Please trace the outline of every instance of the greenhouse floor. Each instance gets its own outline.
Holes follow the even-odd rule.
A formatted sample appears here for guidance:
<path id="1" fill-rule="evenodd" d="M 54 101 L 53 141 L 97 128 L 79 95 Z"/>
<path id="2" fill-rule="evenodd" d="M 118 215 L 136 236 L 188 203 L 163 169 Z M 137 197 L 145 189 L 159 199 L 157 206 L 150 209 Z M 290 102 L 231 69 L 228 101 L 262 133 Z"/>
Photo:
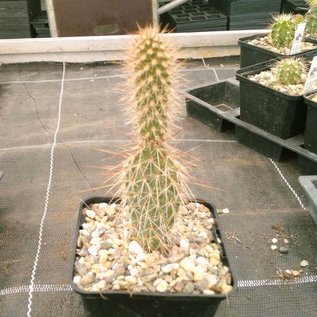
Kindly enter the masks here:
<path id="1" fill-rule="evenodd" d="M 0 170 L 5 171 L 0 183 L 0 317 L 36 316 L 81 317 L 87 316 L 80 297 L 72 291 L 70 284 L 70 274 L 72 267 L 72 247 L 79 204 L 84 197 L 105 195 L 107 190 L 100 188 L 109 175 L 97 167 L 118 163 L 121 157 L 107 153 L 120 151 L 130 144 L 128 136 L 129 128 L 124 125 L 125 119 L 119 100 L 123 94 L 118 87 L 124 81 L 125 75 L 119 65 L 103 63 L 93 64 L 68 64 L 54 63 L 8 64 L 0 66 Z M 262 317 L 284 316 L 291 317 L 317 317 L 317 241 L 316 226 L 307 209 L 307 201 L 298 180 L 299 173 L 293 161 L 275 162 L 236 142 L 232 132 L 221 133 L 186 115 L 185 102 L 181 127 L 175 146 L 196 157 L 191 174 L 202 186 L 194 184 L 192 189 L 195 196 L 213 203 L 220 211 L 227 208 L 230 212 L 219 215 L 224 235 L 227 239 L 227 250 L 234 273 L 237 289 L 227 300 L 223 300 L 215 316 Z M 232 77 L 238 66 L 238 58 L 229 59 L 185 62 L 181 71 L 188 87 Z M 284 274 L 286 270 L 301 270 L 300 275 L 294 278 Z M 287 239 L 289 248 L 288 254 L 279 253 L 278 248 L 284 245 Z M 304 259 L 310 264 L 303 269 L 299 266 Z M 277 250 L 272 250 L 273 238 L 277 239 Z M 105 316 L 112 316 L 110 312 L 105 312 Z"/>

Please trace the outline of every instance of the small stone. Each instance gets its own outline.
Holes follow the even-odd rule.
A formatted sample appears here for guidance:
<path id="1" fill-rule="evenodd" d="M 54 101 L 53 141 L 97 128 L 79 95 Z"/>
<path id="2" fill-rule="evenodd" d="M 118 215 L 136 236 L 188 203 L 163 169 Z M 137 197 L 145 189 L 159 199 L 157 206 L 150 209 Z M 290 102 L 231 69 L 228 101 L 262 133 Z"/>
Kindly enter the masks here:
<path id="1" fill-rule="evenodd" d="M 94 219 L 96 215 L 95 211 L 88 209 L 86 210 L 86 214 L 89 218 Z"/>
<path id="2" fill-rule="evenodd" d="M 85 276 L 88 272 L 86 264 L 84 263 L 77 262 L 76 264 L 75 262 L 75 268 L 76 266 L 77 271 L 81 276 Z"/>
<path id="3" fill-rule="evenodd" d="M 286 239 L 283 240 L 285 244 L 288 244 L 290 242 Z"/>
<path id="4" fill-rule="evenodd" d="M 180 264 L 180 268 L 181 267 L 186 271 L 188 271 L 193 272 L 195 268 L 195 264 L 193 260 L 191 258 L 187 257 L 186 257 L 178 264 Z"/>
<path id="5" fill-rule="evenodd" d="M 95 245 L 92 245 L 92 246 L 88 248 L 89 255 L 90 254 L 94 256 L 97 256 L 98 254 L 98 250 L 99 252 L 100 247 Z"/>
<path id="6" fill-rule="evenodd" d="M 174 288 L 175 291 L 179 293 L 181 293 L 184 287 L 184 283 L 181 281 L 179 281 L 175 283 L 173 288 Z"/>
<path id="7" fill-rule="evenodd" d="M 203 292 L 206 288 L 207 289 L 209 284 L 207 280 L 205 279 L 203 279 L 199 281 L 194 284 L 197 291 L 198 290 L 199 292 Z"/>
<path id="8" fill-rule="evenodd" d="M 277 248 L 277 246 L 275 245 L 271 245 L 271 250 L 276 250 Z"/>
<path id="9" fill-rule="evenodd" d="M 296 277 L 300 276 L 301 273 L 299 271 L 295 270 L 293 270 L 292 273 L 294 277 Z"/>
<path id="10" fill-rule="evenodd" d="M 279 252 L 284 254 L 288 253 L 289 250 L 288 247 L 283 247 L 283 246 L 279 248 Z"/>
<path id="11" fill-rule="evenodd" d="M 157 273 L 153 273 L 146 275 L 142 277 L 142 281 L 145 283 L 148 283 L 154 281 L 157 277 L 158 276 Z"/>
<path id="12" fill-rule="evenodd" d="M 125 279 L 126 282 L 131 285 L 136 284 L 137 284 L 137 278 L 133 276 L 126 276 Z"/>
<path id="13" fill-rule="evenodd" d="M 223 284 L 221 287 L 221 293 L 225 294 L 226 293 L 230 292 L 232 290 L 232 286 L 231 285 Z"/>
<path id="14" fill-rule="evenodd" d="M 208 295 L 213 295 L 216 293 L 214 291 L 207 289 L 203 291 L 203 294 Z"/>
<path id="15" fill-rule="evenodd" d="M 102 281 L 99 281 L 96 285 L 100 290 L 106 288 L 107 282 L 104 280 L 100 280 Z"/>
<path id="16" fill-rule="evenodd" d="M 193 293 L 193 292 L 195 288 L 195 287 L 193 283 L 187 283 L 184 287 L 182 291 L 184 293 Z"/>
<path id="17" fill-rule="evenodd" d="M 304 260 L 300 262 L 300 266 L 303 268 L 308 266 L 309 264 L 310 263 L 306 260 Z"/>
<path id="18" fill-rule="evenodd" d="M 168 283 L 164 280 L 160 278 L 156 280 L 153 284 L 156 288 L 156 291 L 161 292 L 165 292 L 168 288 Z"/>
<path id="19" fill-rule="evenodd" d="M 180 239 L 180 248 L 186 251 L 189 249 L 189 241 L 186 239 Z"/>
<path id="20" fill-rule="evenodd" d="M 161 271 L 164 273 L 170 273 L 173 269 L 172 265 L 170 264 L 168 264 L 164 266 L 161 268 Z"/>
<path id="21" fill-rule="evenodd" d="M 137 255 L 137 259 L 140 261 L 144 260 L 145 259 L 144 252 L 140 244 L 135 241 L 131 241 L 128 248 L 129 252 L 135 253 Z"/>
<path id="22" fill-rule="evenodd" d="M 205 270 L 201 267 L 199 266 L 195 268 L 194 271 L 194 281 L 200 281 L 204 279 L 205 275 Z"/>
<path id="23" fill-rule="evenodd" d="M 278 242 L 278 239 L 274 238 L 272 238 L 272 243 L 275 244 Z"/>
<path id="24" fill-rule="evenodd" d="M 85 287 L 86 286 L 92 283 L 93 283 L 94 279 L 94 277 L 93 273 L 90 272 L 88 273 L 84 276 L 81 278 L 80 283 L 81 285 Z"/>
<path id="25" fill-rule="evenodd" d="M 217 213 L 227 214 L 231 213 L 230 212 L 228 208 L 225 208 L 223 209 L 219 212 Z"/>
<path id="26" fill-rule="evenodd" d="M 74 275 L 73 282 L 74 284 L 78 285 L 79 284 L 81 280 L 81 276 L 77 275 L 75 277 Z"/>

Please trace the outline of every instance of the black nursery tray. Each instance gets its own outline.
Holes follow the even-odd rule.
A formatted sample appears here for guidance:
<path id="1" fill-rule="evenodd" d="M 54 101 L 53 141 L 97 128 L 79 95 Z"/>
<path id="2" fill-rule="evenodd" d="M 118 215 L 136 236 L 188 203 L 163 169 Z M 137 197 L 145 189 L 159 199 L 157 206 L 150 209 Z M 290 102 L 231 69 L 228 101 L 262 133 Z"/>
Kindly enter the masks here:
<path id="1" fill-rule="evenodd" d="M 210 31 L 226 30 L 227 26 L 227 17 L 222 13 L 218 10 L 209 6 L 200 0 L 190 0 L 184 4 L 171 10 L 167 14 L 162 15 L 161 20 L 162 25 L 168 24 L 170 29 L 174 29 L 178 32 Z"/>
<path id="2" fill-rule="evenodd" d="M 197 198 L 196 202 L 203 204 L 209 209 L 216 221 L 217 226 L 213 229 L 213 233 L 217 240 L 221 248 L 221 255 L 223 263 L 228 267 L 232 277 L 232 290 L 227 294 L 216 294 L 212 295 L 196 294 L 174 293 L 139 293 L 141 292 L 130 293 L 123 291 L 88 292 L 81 289 L 73 283 L 73 278 L 74 272 L 72 266 L 71 275 L 71 284 L 74 291 L 80 295 L 85 308 L 91 317 L 164 317 L 162 316 L 175 317 L 183 316 L 190 317 L 213 317 L 221 301 L 227 298 L 236 288 L 235 282 L 228 258 L 225 249 L 225 239 L 221 234 L 221 230 L 218 215 L 215 208 L 210 204 Z M 91 197 L 81 202 L 79 210 L 76 228 L 76 232 L 73 243 L 73 259 L 75 263 L 78 234 L 85 219 L 85 217 L 82 212 L 84 208 L 96 203 L 104 202 L 109 203 L 117 200 L 107 197 Z"/>
<path id="3" fill-rule="evenodd" d="M 239 82 L 231 78 L 230 80 L 213 83 L 191 89 L 184 92 L 186 99 L 186 105 L 188 114 L 199 120 L 203 123 L 220 131 L 230 129 L 234 129 L 236 139 L 241 143 L 277 161 L 281 161 L 297 155 L 298 160 L 307 160 L 310 164 L 310 169 L 303 172 L 306 173 L 317 173 L 317 155 L 303 148 L 304 140 L 302 133 L 288 139 L 282 139 L 253 125 L 240 120 L 239 93 Z"/>
<path id="4" fill-rule="evenodd" d="M 309 7 L 305 0 L 284 0 L 282 5 L 282 9 L 281 11 L 285 13 L 306 14 L 305 13 L 308 11 Z"/>
<path id="5" fill-rule="evenodd" d="M 247 13 L 270 12 L 275 12 L 280 11 L 281 0 L 225 0 L 219 1 L 210 1 L 210 4 L 214 5 L 218 9 L 220 10 L 228 16 L 233 15 L 238 15 Z"/>

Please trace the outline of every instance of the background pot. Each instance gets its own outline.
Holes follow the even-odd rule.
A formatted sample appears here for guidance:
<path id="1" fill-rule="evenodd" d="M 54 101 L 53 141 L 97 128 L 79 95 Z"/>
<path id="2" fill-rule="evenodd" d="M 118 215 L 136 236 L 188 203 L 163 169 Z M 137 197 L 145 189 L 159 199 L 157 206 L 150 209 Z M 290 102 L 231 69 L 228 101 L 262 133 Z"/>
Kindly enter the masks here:
<path id="1" fill-rule="evenodd" d="M 251 36 L 242 38 L 238 41 L 240 48 L 240 67 L 242 68 L 259 63 L 267 61 L 272 59 L 294 57 L 299 57 L 311 52 L 315 51 L 317 54 L 317 47 L 313 49 L 305 51 L 292 55 L 280 54 L 264 48 L 248 43 L 250 41 L 257 38 L 263 37 L 263 35 L 260 36 L 258 35 Z M 314 41 L 310 39 L 306 39 L 307 42 L 314 43 Z"/>

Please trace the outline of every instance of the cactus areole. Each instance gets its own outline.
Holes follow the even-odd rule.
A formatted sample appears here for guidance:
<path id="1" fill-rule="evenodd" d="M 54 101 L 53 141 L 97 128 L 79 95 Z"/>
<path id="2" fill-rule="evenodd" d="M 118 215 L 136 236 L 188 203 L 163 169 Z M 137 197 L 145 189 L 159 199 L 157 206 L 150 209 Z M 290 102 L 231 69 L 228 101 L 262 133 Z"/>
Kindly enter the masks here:
<path id="1" fill-rule="evenodd" d="M 156 29 L 149 27 L 140 31 L 140 35 L 136 39 L 131 47 L 127 65 L 129 76 L 127 93 L 129 94 L 129 112 L 133 114 L 131 122 L 135 131 L 137 145 L 131 152 L 129 158 L 123 163 L 119 178 L 119 190 L 117 195 L 121 197 L 122 205 L 127 207 L 130 223 L 130 232 L 131 238 L 139 242 L 145 250 L 150 251 L 155 249 L 166 251 L 171 240 L 170 231 L 175 221 L 179 209 L 183 202 L 182 197 L 187 192 L 185 169 L 177 158 L 178 150 L 174 149 L 167 143 L 170 135 L 170 127 L 177 117 L 178 101 L 175 86 L 177 86 L 177 66 L 173 56 L 173 52 L 169 45 Z"/>

